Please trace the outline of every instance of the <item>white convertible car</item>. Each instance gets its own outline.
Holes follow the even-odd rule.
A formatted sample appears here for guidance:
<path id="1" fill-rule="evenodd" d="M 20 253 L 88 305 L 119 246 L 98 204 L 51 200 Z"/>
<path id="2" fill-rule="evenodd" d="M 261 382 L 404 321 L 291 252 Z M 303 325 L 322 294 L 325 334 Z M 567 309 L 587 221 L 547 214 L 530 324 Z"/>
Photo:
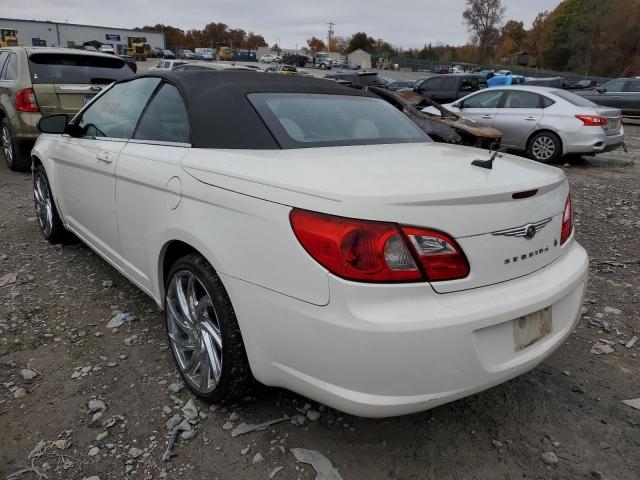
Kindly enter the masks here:
<path id="1" fill-rule="evenodd" d="M 588 271 L 588 254 L 574 239 L 572 204 L 568 183 L 562 171 L 521 158 L 464 147 L 434 143 L 401 112 L 377 97 L 324 80 L 233 71 L 189 71 L 146 75 L 115 84 L 95 98 L 72 120 L 61 114 L 40 120 L 41 134 L 33 150 L 35 206 L 43 235 L 52 242 L 63 242 L 71 231 L 164 308 L 169 340 L 179 370 L 190 389 L 205 400 L 221 401 L 238 397 L 252 376 L 264 384 L 284 387 L 341 410 L 363 416 L 390 416 L 419 411 L 478 392 L 532 369 L 564 342 L 579 317 Z"/>

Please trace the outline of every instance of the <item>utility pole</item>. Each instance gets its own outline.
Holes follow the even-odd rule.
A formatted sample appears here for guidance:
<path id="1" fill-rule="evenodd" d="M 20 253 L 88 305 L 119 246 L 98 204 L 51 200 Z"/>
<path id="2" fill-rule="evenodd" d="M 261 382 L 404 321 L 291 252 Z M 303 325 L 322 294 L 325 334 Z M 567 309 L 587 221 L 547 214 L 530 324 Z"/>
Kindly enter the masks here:
<path id="1" fill-rule="evenodd" d="M 330 52 L 331 40 L 334 33 L 333 26 L 336 24 L 332 22 L 328 22 L 329 27 L 328 32 L 328 38 L 327 51 Z"/>

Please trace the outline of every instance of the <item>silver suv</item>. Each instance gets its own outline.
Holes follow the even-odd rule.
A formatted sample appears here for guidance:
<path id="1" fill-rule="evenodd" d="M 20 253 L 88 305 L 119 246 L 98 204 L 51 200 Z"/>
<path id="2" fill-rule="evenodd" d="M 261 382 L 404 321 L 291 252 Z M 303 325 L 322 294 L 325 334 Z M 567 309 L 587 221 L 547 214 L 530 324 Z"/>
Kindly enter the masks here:
<path id="1" fill-rule="evenodd" d="M 63 48 L 33 47 L 0 47 L 0 134 L 4 156 L 10 170 L 19 171 L 27 170 L 31 167 L 30 151 L 38 135 L 37 122 L 43 116 L 59 113 L 74 115 L 105 86 L 115 81 L 133 76 L 135 72 L 121 59 L 112 55 Z"/>

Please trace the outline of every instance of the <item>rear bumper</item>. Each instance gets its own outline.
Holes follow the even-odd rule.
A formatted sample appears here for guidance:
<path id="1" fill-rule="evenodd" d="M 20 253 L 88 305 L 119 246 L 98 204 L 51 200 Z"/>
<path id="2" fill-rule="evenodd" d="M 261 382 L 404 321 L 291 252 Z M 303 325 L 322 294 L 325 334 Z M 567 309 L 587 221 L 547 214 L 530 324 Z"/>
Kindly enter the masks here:
<path id="1" fill-rule="evenodd" d="M 353 283 L 330 277 L 331 300 L 327 306 L 315 306 L 231 277 L 222 276 L 239 320 L 253 374 L 262 383 L 286 388 L 348 413 L 369 417 L 395 416 L 423 410 L 467 396 L 503 382 L 531 369 L 553 352 L 571 332 L 578 318 L 587 280 L 588 258 L 585 250 L 572 239 L 561 258 L 542 270 L 524 277 L 497 285 L 448 294 L 437 294 L 426 284 L 400 285 L 369 285 Z M 513 319 L 552 306 L 552 332 L 518 353 L 514 346 Z"/>
<path id="2" fill-rule="evenodd" d="M 592 127 L 588 128 L 582 128 L 580 132 L 567 135 L 563 140 L 565 154 L 573 153 L 584 154 L 595 154 L 613 150 L 621 146 L 624 140 L 624 128 L 620 127 L 620 132 L 614 135 L 606 135 L 600 127 Z"/>

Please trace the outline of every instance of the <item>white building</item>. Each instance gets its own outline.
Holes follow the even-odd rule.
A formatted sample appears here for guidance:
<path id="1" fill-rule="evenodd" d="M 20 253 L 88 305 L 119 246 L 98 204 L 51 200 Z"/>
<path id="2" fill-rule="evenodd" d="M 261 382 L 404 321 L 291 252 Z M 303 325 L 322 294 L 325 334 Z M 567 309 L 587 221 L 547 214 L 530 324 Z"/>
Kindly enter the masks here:
<path id="1" fill-rule="evenodd" d="M 129 44 L 129 37 L 145 37 L 152 48 L 165 48 L 165 38 L 163 33 L 120 28 L 44 21 L 18 19 L 0 18 L 0 29 L 11 29 L 17 31 L 16 35 L 19 44 L 26 46 L 36 46 L 40 45 L 53 46 L 74 47 L 81 46 L 87 42 L 95 41 L 105 44 L 111 44 L 117 51 L 121 51 Z"/>

